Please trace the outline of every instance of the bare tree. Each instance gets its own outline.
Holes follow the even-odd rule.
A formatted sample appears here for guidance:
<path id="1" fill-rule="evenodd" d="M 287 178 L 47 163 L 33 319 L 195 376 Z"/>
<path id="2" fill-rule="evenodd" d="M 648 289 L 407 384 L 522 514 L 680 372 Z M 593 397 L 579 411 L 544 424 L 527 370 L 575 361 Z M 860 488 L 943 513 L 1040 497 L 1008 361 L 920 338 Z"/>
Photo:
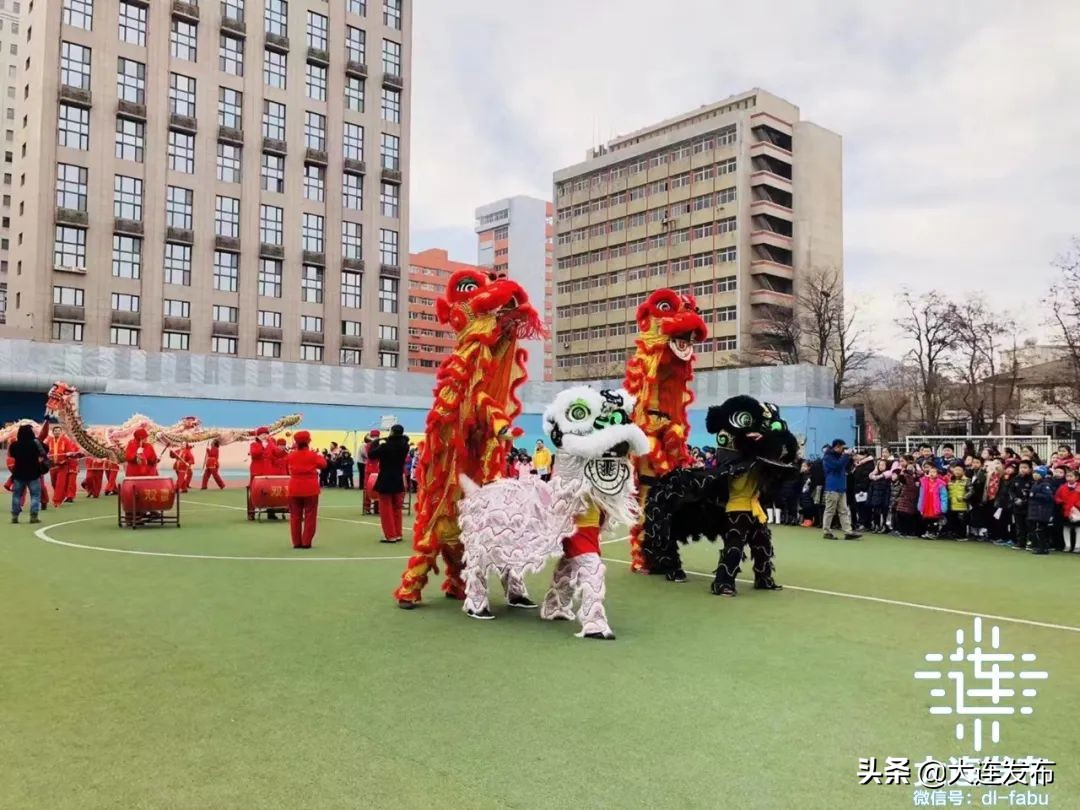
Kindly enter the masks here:
<path id="1" fill-rule="evenodd" d="M 1003 314 L 991 311 L 980 296 L 974 296 L 954 308 L 956 345 L 954 367 L 957 378 L 955 399 L 960 409 L 966 413 L 974 434 L 990 434 L 1001 417 L 1015 404 L 1019 374 L 1017 326 L 1015 322 Z M 998 355 L 1010 344 L 1012 348 L 1011 359 L 1003 365 Z"/>
<path id="2" fill-rule="evenodd" d="M 862 398 L 866 413 L 870 418 L 877 431 L 877 440 L 880 444 L 899 441 L 902 415 L 911 406 L 912 398 L 909 391 L 898 389 L 878 389 L 865 392 Z"/>
<path id="3" fill-rule="evenodd" d="M 1058 405 L 1075 421 L 1080 420 L 1080 237 L 1074 237 L 1068 251 L 1056 260 L 1054 265 L 1060 273 L 1059 280 L 1051 288 L 1047 302 L 1050 312 L 1050 322 L 1065 350 L 1065 360 L 1061 385 L 1064 395 L 1058 398 Z"/>
<path id="4" fill-rule="evenodd" d="M 939 432 L 944 403 L 948 394 L 950 363 L 958 342 L 956 306 L 935 290 L 916 297 L 909 289 L 902 292 L 902 300 L 907 313 L 899 319 L 898 326 L 911 344 L 906 357 L 914 368 L 917 380 L 917 402 L 923 429 L 931 433 Z"/>
<path id="5" fill-rule="evenodd" d="M 875 382 L 870 372 L 870 364 L 873 356 L 871 352 L 862 347 L 868 346 L 868 336 L 863 327 L 857 325 L 858 310 L 854 304 L 845 308 L 841 306 L 835 314 L 835 337 L 833 346 L 830 350 L 828 360 L 834 371 L 834 398 L 837 403 L 858 397 L 872 388 Z"/>
<path id="6" fill-rule="evenodd" d="M 759 335 L 763 345 L 744 356 L 744 365 L 759 365 L 763 363 L 785 365 L 796 365 L 807 361 L 803 356 L 803 344 L 802 319 L 783 310 L 770 308 L 765 319 L 765 328 Z"/>

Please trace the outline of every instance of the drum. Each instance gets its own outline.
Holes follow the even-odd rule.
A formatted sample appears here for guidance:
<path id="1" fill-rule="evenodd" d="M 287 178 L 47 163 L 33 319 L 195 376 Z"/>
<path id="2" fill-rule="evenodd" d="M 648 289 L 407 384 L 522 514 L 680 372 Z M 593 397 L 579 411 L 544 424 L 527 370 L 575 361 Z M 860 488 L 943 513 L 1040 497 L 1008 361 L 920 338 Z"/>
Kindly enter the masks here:
<path id="1" fill-rule="evenodd" d="M 250 485 L 250 508 L 256 510 L 281 509 L 288 509 L 289 505 L 288 499 L 289 475 L 254 476 Z"/>
<path id="2" fill-rule="evenodd" d="M 120 504 L 122 511 L 128 514 L 134 514 L 146 512 L 166 512 L 172 508 L 177 497 L 174 478 L 154 476 L 140 476 L 136 477 L 125 477 L 120 488 Z"/>

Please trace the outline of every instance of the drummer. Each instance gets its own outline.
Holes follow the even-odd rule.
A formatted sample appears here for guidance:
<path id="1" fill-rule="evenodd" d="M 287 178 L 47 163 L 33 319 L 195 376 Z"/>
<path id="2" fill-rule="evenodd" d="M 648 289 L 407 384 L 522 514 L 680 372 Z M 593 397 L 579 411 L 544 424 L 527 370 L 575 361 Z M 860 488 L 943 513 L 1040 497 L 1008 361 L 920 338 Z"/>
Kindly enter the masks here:
<path id="1" fill-rule="evenodd" d="M 137 428 L 134 433 L 126 448 L 125 455 L 126 464 L 124 477 L 158 476 L 157 466 L 158 457 L 153 446 L 148 440 L 148 431 L 143 428 Z"/>

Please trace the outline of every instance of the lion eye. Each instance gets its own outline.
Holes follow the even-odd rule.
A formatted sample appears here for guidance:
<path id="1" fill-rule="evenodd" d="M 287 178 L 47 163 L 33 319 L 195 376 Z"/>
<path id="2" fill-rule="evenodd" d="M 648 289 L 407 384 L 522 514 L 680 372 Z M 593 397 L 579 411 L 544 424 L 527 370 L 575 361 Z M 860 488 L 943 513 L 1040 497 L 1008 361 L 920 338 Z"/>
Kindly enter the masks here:
<path id="1" fill-rule="evenodd" d="M 469 292 L 478 289 L 479 285 L 474 279 L 466 279 L 459 282 L 456 288 L 460 292 Z"/>
<path id="2" fill-rule="evenodd" d="M 673 308 L 671 303 L 667 301 L 662 301 L 656 304 L 656 309 L 661 312 L 670 312 Z"/>
<path id="3" fill-rule="evenodd" d="M 772 431 L 779 431 L 783 430 L 783 425 L 780 421 L 775 421 L 771 423 L 770 427 Z"/>
<path id="4" fill-rule="evenodd" d="M 730 423 L 735 427 L 745 429 L 751 427 L 754 423 L 754 418 L 753 414 L 747 411 L 736 412 L 731 418 Z"/>
<path id="5" fill-rule="evenodd" d="M 571 404 L 567 411 L 567 417 L 572 421 L 582 421 L 586 419 L 591 415 L 591 411 L 586 403 L 579 400 Z"/>

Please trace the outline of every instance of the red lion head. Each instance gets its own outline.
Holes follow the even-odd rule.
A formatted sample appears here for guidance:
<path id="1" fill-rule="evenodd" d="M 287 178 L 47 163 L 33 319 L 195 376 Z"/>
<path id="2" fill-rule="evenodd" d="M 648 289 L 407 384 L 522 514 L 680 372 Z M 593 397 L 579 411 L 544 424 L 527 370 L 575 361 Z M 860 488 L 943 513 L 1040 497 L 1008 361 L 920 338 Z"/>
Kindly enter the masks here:
<path id="1" fill-rule="evenodd" d="M 441 323 L 449 324 L 460 336 L 473 323 L 484 318 L 494 318 L 495 324 L 488 337 L 511 335 L 520 339 L 543 336 L 544 328 L 539 315 L 529 302 L 527 294 L 521 286 L 510 279 L 497 277 L 480 270 L 469 269 L 455 272 L 448 280 L 445 296 L 436 301 L 436 313 Z"/>
<path id="2" fill-rule="evenodd" d="M 681 294 L 666 288 L 655 291 L 637 308 L 636 319 L 640 331 L 652 345 L 664 345 L 678 360 L 689 362 L 693 356 L 693 344 L 705 340 L 708 334 L 707 327 L 698 310 L 695 298 L 689 294 Z"/>

